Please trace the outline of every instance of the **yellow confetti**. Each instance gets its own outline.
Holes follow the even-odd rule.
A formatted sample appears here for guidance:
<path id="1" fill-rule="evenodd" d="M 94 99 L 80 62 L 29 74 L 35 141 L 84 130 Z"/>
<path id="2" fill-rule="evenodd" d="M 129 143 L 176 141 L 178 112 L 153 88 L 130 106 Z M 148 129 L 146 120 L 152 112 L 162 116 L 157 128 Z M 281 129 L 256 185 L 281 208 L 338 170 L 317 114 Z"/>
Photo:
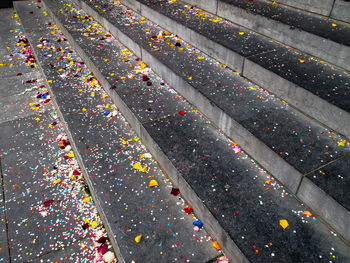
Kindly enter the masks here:
<path id="1" fill-rule="evenodd" d="M 145 166 L 140 169 L 139 170 L 144 173 L 149 169 L 147 168 L 149 167 Z"/>
<path id="2" fill-rule="evenodd" d="M 304 63 L 305 61 L 306 60 L 299 59 L 300 64 L 301 63 Z"/>
<path id="3" fill-rule="evenodd" d="M 217 241 L 213 241 L 215 242 L 212 242 L 213 247 L 214 247 L 219 250 L 221 250 L 221 248 Z"/>
<path id="4" fill-rule="evenodd" d="M 133 165 L 133 169 L 138 170 L 142 168 L 141 164 L 138 162 Z"/>
<path id="5" fill-rule="evenodd" d="M 341 146 L 345 146 L 346 142 L 345 140 L 337 143 L 339 144 L 337 145 Z"/>
<path id="6" fill-rule="evenodd" d="M 239 32 L 239 35 L 244 35 L 246 33 L 244 32 Z"/>
<path id="7" fill-rule="evenodd" d="M 76 175 L 72 174 L 71 173 L 70 179 L 74 181 L 78 180 L 77 179 Z"/>
<path id="8" fill-rule="evenodd" d="M 76 157 L 75 156 L 74 152 L 71 151 L 68 155 L 68 157 L 72 158 Z"/>
<path id="9" fill-rule="evenodd" d="M 61 179 L 57 179 L 54 183 L 56 185 L 62 183 L 62 180 Z"/>
<path id="10" fill-rule="evenodd" d="M 199 55 L 198 59 L 203 60 L 204 58 L 205 57 L 200 57 Z"/>
<path id="11" fill-rule="evenodd" d="M 135 241 L 136 243 L 140 243 L 142 239 L 142 235 L 142 234 L 135 237 Z"/>
<path id="12" fill-rule="evenodd" d="M 338 24 L 332 23 L 332 27 L 336 27 L 337 25 Z"/>
<path id="13" fill-rule="evenodd" d="M 82 109 L 83 113 L 84 112 L 88 110 L 85 108 Z"/>
<path id="14" fill-rule="evenodd" d="M 100 225 L 99 224 L 97 221 L 93 221 L 91 224 L 91 227 L 95 229 L 96 228 Z"/>
<path id="15" fill-rule="evenodd" d="M 85 197 L 87 198 L 84 198 L 83 202 L 85 203 L 89 203 L 91 200 L 91 198 L 89 197 Z"/>
<path id="16" fill-rule="evenodd" d="M 192 76 L 191 76 L 187 78 L 190 80 L 192 80 Z"/>

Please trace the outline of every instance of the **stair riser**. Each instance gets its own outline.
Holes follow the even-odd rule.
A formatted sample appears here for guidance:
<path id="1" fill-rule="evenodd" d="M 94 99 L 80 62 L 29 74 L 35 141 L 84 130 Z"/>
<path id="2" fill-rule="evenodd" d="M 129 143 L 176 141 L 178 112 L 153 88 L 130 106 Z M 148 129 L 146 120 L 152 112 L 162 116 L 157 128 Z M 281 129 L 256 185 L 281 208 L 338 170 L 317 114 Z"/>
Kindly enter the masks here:
<path id="1" fill-rule="evenodd" d="M 350 70 L 350 47 L 348 47 L 305 31 L 302 31 L 297 28 L 293 29 L 288 25 L 264 17 L 259 15 L 255 15 L 241 8 L 219 1 L 217 15 L 238 24 L 285 44 L 300 50 L 318 58 L 320 58 L 340 67 Z"/>
<path id="2" fill-rule="evenodd" d="M 265 69 L 251 61 L 205 37 L 161 14 L 153 10 L 146 6 L 141 4 L 141 15 L 162 26 L 168 31 L 178 35 L 185 41 L 190 43 L 199 49 L 238 72 L 248 79 L 280 97 L 306 114 L 317 120 L 347 137 L 350 138 L 350 114 L 328 103 L 322 99 L 303 89 L 297 86 L 293 83 L 277 75 L 270 71 Z M 127 6 L 137 6 L 134 0 L 123 0 L 122 2 Z M 294 96 L 289 96 L 299 92 L 302 94 Z M 99 15 L 94 12 L 96 20 Z M 310 102 L 312 102 L 313 107 L 310 107 Z M 292 90 L 292 86 L 294 90 L 298 89 L 298 92 Z M 305 97 L 308 98 L 305 102 Z"/>
<path id="3" fill-rule="evenodd" d="M 206 226 L 206 230 L 218 241 L 225 254 L 236 262 L 249 262 L 236 245 L 199 198 L 167 157 L 128 107 L 117 93 L 110 90 L 109 87 L 111 86 L 108 81 L 99 70 L 84 51 L 79 46 L 74 39 L 52 12 L 45 1 L 43 3 L 45 8 L 56 24 L 64 34 L 76 52 L 84 61 L 88 67 L 99 81 L 120 111 L 141 139 L 143 143 L 154 157 L 175 186 L 181 188 L 181 194 L 196 212 L 196 214 Z M 82 8 L 89 8 L 85 4 L 76 2 Z M 98 21 L 108 29 L 106 22 Z M 92 16 L 93 12 L 87 12 Z"/>
<path id="4" fill-rule="evenodd" d="M 343 1 L 339 0 L 335 0 L 335 3 L 333 9 L 331 13 L 331 17 L 345 22 L 350 23 L 350 3 L 348 2 Z"/>
<path id="5" fill-rule="evenodd" d="M 279 97 L 287 101 L 301 111 L 324 124 L 339 132 L 348 138 L 350 138 L 350 115 L 347 111 L 342 110 L 326 101 L 321 99 L 304 89 L 270 71 L 251 61 L 247 60 L 245 62 L 243 74 L 247 79 L 253 79 L 255 83 L 262 87 L 269 87 L 265 88 Z"/>
<path id="6" fill-rule="evenodd" d="M 130 49 L 133 49 L 137 55 L 139 54 L 143 61 L 147 64 L 168 83 L 194 105 L 211 120 L 214 124 L 225 132 L 230 137 L 241 145 L 245 150 L 249 154 L 283 184 L 293 193 L 298 196 L 298 187 L 301 183 L 303 175 L 285 161 L 268 147 L 251 134 L 239 124 L 232 119 L 195 89 L 185 80 L 177 75 L 165 65 L 160 62 L 140 46 L 114 26 L 89 6 L 84 3 L 84 1 L 75 0 L 73 1 L 101 24 L 108 30 L 126 46 L 131 43 Z M 310 105 L 316 103 L 313 95 L 283 79 L 272 73 L 270 74 L 264 69 L 256 64 L 246 60 L 249 64 L 245 65 L 249 72 L 253 72 L 253 78 L 258 72 L 261 77 L 271 76 L 273 74 L 273 79 L 268 81 L 268 84 L 277 82 L 276 87 L 276 91 L 285 84 L 290 86 L 288 93 L 293 94 L 297 88 L 301 93 L 291 97 L 305 101 L 305 97 L 312 97 L 308 101 L 309 105 L 304 107 L 310 111 Z M 347 229 L 346 225 L 348 212 L 345 208 L 341 206 L 333 199 L 328 197 L 331 206 L 335 208 L 334 213 L 329 212 L 324 209 L 320 209 L 319 204 L 314 208 L 320 213 L 318 214 L 333 226 L 340 233 L 341 230 Z M 178 181 L 178 176 L 170 176 L 173 165 L 170 163 L 163 162 L 158 158 L 167 159 L 163 153 L 151 150 L 155 142 L 149 138 L 152 142 L 145 143 L 164 169 L 167 167 L 166 171 L 174 182 Z M 307 204 L 315 204 L 312 195 L 300 195 L 300 199 Z M 147 132 L 140 129 L 134 116 L 135 121 L 130 121 L 138 134 Z M 324 104 L 315 106 L 321 106 L 327 109 L 331 106 L 335 107 L 322 100 Z M 313 187 L 315 194 L 324 192 L 316 186 Z M 338 215 L 345 215 L 342 219 L 336 221 L 332 219 L 340 216 Z M 350 123 L 350 117 L 348 122 L 343 120 L 335 124 L 343 124 Z M 123 113 L 128 120 L 132 113 Z M 95 75 L 100 78 L 102 76 L 98 71 Z M 287 91 L 283 89 L 280 94 Z M 350 240 L 349 235 L 346 239 Z M 110 94 L 114 100 L 113 94 Z M 101 81 L 102 85 L 105 82 Z M 317 103 L 321 100 L 317 100 Z"/>
<path id="7" fill-rule="evenodd" d="M 329 16 L 330 14 L 335 0 L 326 0 L 322 1 L 316 0 L 278 0 L 276 2 L 288 5 L 294 7 L 304 10 L 320 14 L 325 16 Z"/>
<path id="8" fill-rule="evenodd" d="M 304 177 L 300 186 L 297 196 L 307 205 L 313 208 L 316 213 L 320 214 L 327 223 L 333 226 L 337 226 L 337 232 L 338 230 L 349 243 L 350 240 L 350 212 L 336 202 L 331 198 L 327 194 L 308 179 L 309 178 Z"/>

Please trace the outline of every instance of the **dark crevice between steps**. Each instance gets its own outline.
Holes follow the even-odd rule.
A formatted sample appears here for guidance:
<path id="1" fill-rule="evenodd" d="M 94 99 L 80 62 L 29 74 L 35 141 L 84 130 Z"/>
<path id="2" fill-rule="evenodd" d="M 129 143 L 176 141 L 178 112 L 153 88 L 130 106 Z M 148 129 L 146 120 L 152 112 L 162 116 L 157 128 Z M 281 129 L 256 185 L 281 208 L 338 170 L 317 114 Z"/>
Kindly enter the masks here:
<path id="1" fill-rule="evenodd" d="M 6 203 L 5 193 L 4 184 L 4 180 L 2 166 L 2 159 L 0 155 L 0 166 L 1 182 L 2 194 L 4 210 L 4 217 L 6 230 L 7 246 L 8 254 L 9 258 L 9 262 L 11 263 L 12 262 L 11 255 L 11 249 L 9 237 L 8 224 L 7 214 Z"/>

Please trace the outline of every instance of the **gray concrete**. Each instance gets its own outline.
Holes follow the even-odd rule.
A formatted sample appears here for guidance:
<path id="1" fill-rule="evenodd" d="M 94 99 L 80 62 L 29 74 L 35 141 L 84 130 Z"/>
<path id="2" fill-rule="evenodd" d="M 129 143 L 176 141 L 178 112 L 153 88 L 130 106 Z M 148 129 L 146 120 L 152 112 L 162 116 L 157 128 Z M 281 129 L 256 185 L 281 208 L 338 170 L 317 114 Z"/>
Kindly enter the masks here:
<path id="1" fill-rule="evenodd" d="M 81 5 L 84 9 L 111 32 L 116 32 L 115 37 L 121 36 L 125 37 L 126 42 L 122 41 L 127 47 L 129 43 L 133 43 L 134 50 L 140 50 L 141 58 L 149 65 L 163 78 L 183 95 L 192 103 L 199 107 L 200 110 L 221 129 L 232 138 L 238 141 L 247 152 L 251 155 L 294 193 L 296 193 L 298 186 L 301 182 L 302 174 L 283 160 L 275 153 L 241 126 L 224 113 L 190 85 L 185 81 L 174 73 L 165 65 L 161 63 L 140 46 L 135 48 L 136 43 L 131 39 L 127 37 L 118 29 L 89 6 L 82 1 Z M 319 100 L 314 99 L 315 96 L 307 92 L 303 94 L 306 90 L 292 86 L 288 90 L 287 94 L 292 94 L 297 90 L 302 90 L 291 98 L 305 101 L 305 96 L 308 100 L 305 109 L 315 111 L 310 105 L 316 104 L 321 109 L 326 105 L 319 105 Z M 111 95 L 119 105 L 125 105 L 125 109 L 123 113 L 130 122 L 138 134 L 142 134 L 146 136 L 138 122 L 132 115 L 132 113 L 121 99 L 112 93 Z M 148 140 L 147 145 L 163 167 L 167 167 L 169 171 L 173 171 L 170 164 L 166 162 L 167 158 L 161 152 L 156 150 L 152 151 L 155 143 Z M 244 68 L 248 72 L 252 72 L 262 77 L 267 77 L 272 76 L 265 69 L 260 70 L 258 65 L 247 60 L 247 63 Z M 102 80 L 101 83 L 109 87 L 108 80 L 105 81 L 99 70 L 94 71 L 95 75 Z M 337 206 L 337 202 L 332 199 L 333 202 L 339 210 L 339 214 L 345 215 L 346 209 L 340 206 Z M 277 80 L 286 81 L 281 78 L 275 77 L 263 84 L 267 86 Z M 350 122 L 344 122 L 344 118 L 338 118 L 337 126 L 346 124 Z M 285 87 L 287 82 L 285 83 L 276 82 L 275 88 Z M 90 59 L 82 53 L 83 60 L 89 61 Z M 175 175 L 171 178 L 176 182 L 180 179 Z M 332 215 L 338 217 L 336 209 Z M 96 67 L 88 62 L 89 67 L 95 68 Z M 337 229 L 343 229 L 344 225 L 337 227 Z M 326 109 L 330 108 L 327 102 Z M 79 46 L 77 50 L 83 51 Z M 75 40 L 71 37 L 70 42 Z M 320 114 L 317 110 L 315 114 Z M 302 197 L 308 198 L 307 195 Z M 320 214 L 321 218 L 324 215 Z M 306 202 L 309 200 L 302 200 Z"/>
<path id="2" fill-rule="evenodd" d="M 276 1 L 276 2 L 284 4 L 304 10 L 320 14 L 325 16 L 329 16 L 330 14 L 335 0 L 280 0 Z"/>
<path id="3" fill-rule="evenodd" d="M 256 83 L 265 89 L 280 96 L 292 105 L 301 110 L 308 115 L 349 138 L 350 138 L 350 113 L 343 110 L 328 103 L 319 97 L 302 88 L 297 86 L 292 82 L 282 78 L 270 71 L 263 68 L 257 64 L 225 47 L 182 25 L 152 9 L 142 4 L 141 5 L 141 15 L 147 17 L 152 21 L 163 26 L 167 30 L 178 35 L 185 41 L 187 41 L 199 49 L 240 73 L 245 77 Z M 106 25 L 107 21 L 84 3 L 82 0 L 80 5 L 97 19 L 99 19 L 101 24 Z M 119 32 L 114 36 L 118 37 L 123 36 L 120 40 L 131 49 L 135 51 L 135 43 L 130 39 L 124 39 L 123 33 Z M 135 5 L 136 0 L 129 0 L 125 2 L 128 6 L 131 2 Z M 111 30 L 112 24 L 106 27 L 107 30 Z M 350 65 L 350 58 L 345 62 Z M 350 55 L 350 48 L 349 51 L 346 56 Z"/>
<path id="4" fill-rule="evenodd" d="M 309 179 L 304 177 L 301 184 L 299 189 L 297 195 L 307 205 L 313 208 L 314 211 L 319 214 L 322 214 L 322 217 L 340 233 L 341 233 L 344 238 L 349 241 L 350 239 L 350 212 L 348 211 L 313 183 Z"/>
<path id="5" fill-rule="evenodd" d="M 253 79 L 255 83 L 267 89 L 281 98 L 284 99 L 301 111 L 306 113 L 306 114 L 337 131 L 349 138 L 350 138 L 350 126 L 348 125 L 350 122 L 350 113 L 347 112 L 323 100 L 306 90 L 283 78 L 247 59 L 245 61 L 245 65 L 243 75 L 249 79 Z"/>
<path id="6" fill-rule="evenodd" d="M 350 47 L 346 46 L 299 29 L 294 29 L 290 26 L 263 16 L 254 14 L 248 11 L 221 1 L 218 1 L 218 10 L 217 15 L 266 36 L 316 57 L 327 61 L 337 66 L 350 70 Z M 343 9 L 341 10 L 347 10 L 350 14 L 350 9 Z"/>
<path id="7" fill-rule="evenodd" d="M 330 15 L 332 18 L 340 20 L 345 22 L 350 23 L 350 3 L 343 0 L 335 0 L 335 3 L 332 11 Z"/>
<path id="8" fill-rule="evenodd" d="M 216 14 L 218 5 L 218 0 L 187 0 L 186 2 L 192 5 L 200 8 L 209 12 L 213 14 Z M 125 4 L 128 2 L 134 2 L 129 0 L 124 0 L 120 2 L 124 2 Z"/>

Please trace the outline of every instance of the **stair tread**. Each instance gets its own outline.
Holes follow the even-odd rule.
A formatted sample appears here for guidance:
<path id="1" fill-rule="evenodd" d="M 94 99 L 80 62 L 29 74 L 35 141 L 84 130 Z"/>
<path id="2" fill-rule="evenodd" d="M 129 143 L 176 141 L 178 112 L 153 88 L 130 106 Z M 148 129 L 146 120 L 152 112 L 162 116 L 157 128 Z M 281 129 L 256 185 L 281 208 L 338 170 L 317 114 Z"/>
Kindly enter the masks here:
<path id="1" fill-rule="evenodd" d="M 328 18 L 305 12 L 284 6 L 274 5 L 270 2 L 264 1 L 231 0 L 230 0 L 220 0 L 226 3 L 236 6 L 254 14 L 263 16 L 267 18 L 272 19 L 295 28 L 317 35 L 323 38 L 328 39 L 346 46 L 350 46 L 350 26 Z M 336 23 L 336 27 L 332 25 Z"/>
<path id="2" fill-rule="evenodd" d="M 299 211 L 302 206 L 260 168 L 243 153 L 235 155 L 232 150 L 232 145 L 228 139 L 223 136 L 201 116 L 187 105 L 184 115 L 176 113 L 160 119 L 152 119 L 142 124 L 152 137 L 180 171 L 185 179 L 231 236 L 248 258 L 261 260 L 260 256 L 285 258 L 289 260 L 292 255 L 302 258 L 313 259 L 316 263 L 319 259 L 319 249 L 326 252 L 321 256 L 330 257 L 327 247 L 336 247 L 340 257 L 346 258 L 347 247 L 335 237 L 330 235 L 327 228 L 317 220 L 307 224 L 302 222 L 299 215 L 291 210 Z M 127 73 L 134 74 L 133 70 L 125 71 L 129 64 L 135 65 L 135 57 L 128 55 L 129 63 L 120 63 L 120 56 L 110 56 L 107 65 L 102 68 L 104 58 L 99 53 L 111 54 L 112 49 L 110 45 L 114 45 L 115 54 L 119 54 L 120 46 L 111 39 L 109 41 L 103 40 L 104 32 L 91 34 L 90 40 L 84 36 L 87 27 L 93 23 L 77 19 L 73 20 L 70 14 L 76 12 L 70 7 L 61 6 L 65 11 L 72 10 L 65 16 L 52 9 L 69 32 L 73 34 L 75 39 L 88 54 L 90 58 L 101 70 L 111 85 L 115 83 L 110 75 L 112 71 L 118 73 L 119 66 L 124 77 Z M 146 94 L 161 93 L 172 98 L 174 91 L 168 87 L 163 89 L 159 88 L 162 81 L 151 75 L 152 89 L 137 89 Z M 140 104 L 133 105 L 131 109 L 141 123 L 145 120 L 139 112 L 147 110 L 148 105 Z M 135 81 L 141 81 L 141 76 L 137 76 L 133 79 L 126 77 L 123 81 L 117 82 L 116 86 L 122 85 L 131 88 L 135 86 Z M 287 218 L 292 227 L 283 231 L 279 225 L 279 219 Z M 293 237 L 302 237 L 305 242 L 303 247 L 297 244 Z M 272 188 L 263 187 L 265 180 L 272 180 Z M 175 103 L 184 104 L 180 97 L 174 97 Z M 264 235 L 257 235 L 257 229 L 259 234 L 263 229 L 267 230 Z M 145 87 L 146 83 L 142 81 L 139 87 Z M 122 88 L 112 90 L 119 94 Z M 269 242 L 279 245 L 271 248 Z M 259 253 L 252 249 L 253 245 L 258 249 Z M 237 209 L 227 209 L 232 207 L 237 204 Z M 263 206 L 259 201 L 259 195 L 263 201 Z M 158 111 L 157 104 L 152 110 Z M 161 106 L 160 113 L 164 114 Z M 208 177 L 208 170 L 212 173 Z M 293 253 L 291 247 L 295 249 Z"/>
<path id="3" fill-rule="evenodd" d="M 57 42 L 58 33 L 53 26 L 46 25 L 47 29 L 24 26 L 26 33 L 31 41 L 33 48 L 37 54 L 47 79 L 52 81 L 50 85 L 53 94 L 78 150 L 92 185 L 92 190 L 97 197 L 95 201 L 101 208 L 114 237 L 117 241 L 122 255 L 125 262 L 136 260 L 167 262 L 185 259 L 195 262 L 208 262 L 220 255 L 211 244 L 210 238 L 204 230 L 199 233 L 194 232 L 192 222 L 196 220 L 182 211 L 185 206 L 184 199 L 170 195 L 171 185 L 161 172 L 159 166 L 152 160 L 140 161 L 140 155 L 146 153 L 144 146 L 135 141 L 137 137 L 120 113 L 115 117 L 109 118 L 105 116 L 106 109 L 100 109 L 98 105 L 114 104 L 110 98 L 102 98 L 102 92 L 94 89 L 85 87 L 83 77 L 87 78 L 91 77 L 90 72 L 81 62 L 80 58 L 73 53 L 68 52 L 72 50 L 65 41 Z M 133 170 L 133 164 L 138 161 L 142 162 L 150 168 L 148 174 Z M 152 189 L 147 186 L 152 177 L 159 181 L 160 187 Z M 23 6 L 29 3 L 22 2 L 15 4 L 20 17 L 27 15 L 21 12 Z M 64 74 L 81 67 L 77 77 Z M 134 237 L 143 233 L 143 239 L 140 244 L 135 244 Z M 69 67 L 69 62 L 74 60 L 78 62 Z M 69 68 L 61 73 L 57 69 Z M 65 52 L 56 51 L 60 46 Z M 128 141 L 127 145 L 123 145 L 123 140 Z M 95 92 L 96 96 L 90 96 L 91 92 Z M 118 72 L 119 66 L 115 66 L 115 71 Z M 56 58 L 62 56 L 62 61 Z M 53 46 L 55 50 L 48 50 Z M 56 32 L 53 36 L 50 32 Z M 41 44 L 43 48 L 37 48 Z M 83 113 L 82 108 L 87 109 Z M 79 92 L 80 88 L 85 91 Z"/>

